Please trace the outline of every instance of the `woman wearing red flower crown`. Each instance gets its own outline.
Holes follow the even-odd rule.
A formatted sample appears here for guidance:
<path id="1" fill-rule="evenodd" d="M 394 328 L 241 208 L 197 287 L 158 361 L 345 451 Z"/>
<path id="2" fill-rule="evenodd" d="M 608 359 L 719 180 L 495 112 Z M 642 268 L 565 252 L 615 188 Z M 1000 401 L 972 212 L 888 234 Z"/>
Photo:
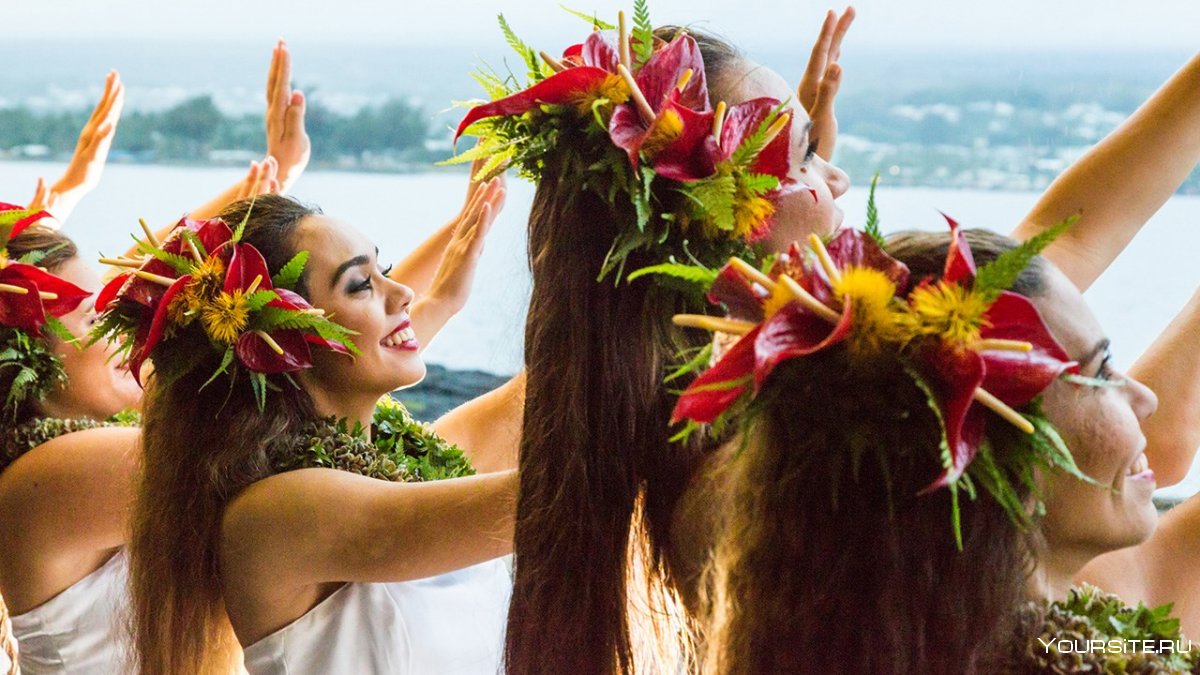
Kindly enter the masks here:
<path id="1" fill-rule="evenodd" d="M 411 289 L 390 279 L 373 245 L 354 230 L 290 199 L 271 195 L 232 204 L 217 221 L 183 221 L 153 249 L 153 259 L 111 284 L 96 302 L 105 309 L 97 333 L 118 338 L 133 369 L 149 359 L 154 371 L 144 375 L 143 454 L 130 550 L 137 664 L 140 673 L 226 673 L 242 664 L 252 673 L 405 672 L 495 672 L 510 583 L 506 569 L 496 558 L 510 550 L 514 471 L 475 475 L 460 453 L 429 431 L 376 406 L 381 397 L 424 376 L 419 349 L 464 300 L 492 215 L 504 193 L 497 182 L 482 189 L 472 219 L 456 231 L 429 294 L 415 301 Z"/>
<path id="2" fill-rule="evenodd" d="M 791 96 L 784 80 L 715 40 L 695 35 L 702 60 L 672 31 L 652 32 L 641 2 L 631 40 L 623 24 L 616 44 L 600 31 L 557 56 L 535 51 L 508 34 L 528 66 L 532 86 L 519 92 L 483 73 L 492 101 L 473 108 L 458 131 L 478 131 L 494 139 L 462 157 L 493 154 L 492 169 L 508 164 L 539 183 L 529 230 L 534 285 L 526 343 L 529 384 L 522 449 L 522 497 L 515 537 L 519 564 L 508 636 L 508 666 L 512 672 L 630 670 L 634 658 L 627 616 L 627 570 L 641 568 L 675 581 L 690 605 L 699 603 L 695 583 L 707 547 L 680 524 L 711 528 L 704 515 L 676 514 L 675 503 L 712 445 L 670 445 L 661 426 L 672 397 L 660 387 L 666 364 L 679 350 L 699 350 L 703 343 L 666 325 L 665 315 L 687 303 L 681 296 L 631 277 L 627 286 L 619 279 L 626 268 L 721 256 L 747 237 L 776 252 L 795 237 L 835 229 L 841 218 L 832 198 L 845 189 L 845 176 L 820 160 L 830 150 L 836 130 L 832 106 L 841 76 L 836 53 L 854 12 L 827 17 L 799 94 L 814 123 L 810 130 L 798 109 L 791 116 L 791 166 L 783 172 L 771 125 L 725 124 L 731 105 Z M 1200 119 L 1180 112 L 1195 108 L 1195 59 L 1135 116 L 1056 182 L 1019 232 L 1028 237 L 1060 218 L 1083 210 L 1080 226 L 1047 255 L 1074 259 L 1066 268 L 1075 283 L 1089 284 L 1185 176 L 1200 150 L 1194 143 Z M 1200 395 L 1200 385 L 1159 369 L 1153 376 L 1170 390 L 1163 409 L 1183 410 Z M 755 162 L 728 170 L 726 137 L 742 143 L 757 133 Z M 588 641 L 549 650 L 540 637 L 559 624 L 576 626 Z M 1162 433 L 1155 439 L 1164 456 L 1188 458 L 1192 453 Z M 1184 348 L 1181 340 L 1168 340 L 1155 347 L 1158 364 Z M 1135 154 L 1143 182 L 1116 180 Z M 629 171 L 620 170 L 605 143 L 627 154 Z M 711 506 L 706 484 L 690 490 L 696 501 Z M 1167 151 L 1172 134 L 1187 144 L 1185 154 Z M 628 562 L 648 546 L 648 564 Z M 1136 141 L 1161 149 L 1151 154 L 1135 149 Z M 637 521 L 635 546 L 630 546 L 630 520 Z M 1200 314 L 1194 311 L 1179 320 L 1195 324 Z M 618 29 L 595 19 L 596 29 Z M 493 418 L 515 413 L 498 409 Z"/>

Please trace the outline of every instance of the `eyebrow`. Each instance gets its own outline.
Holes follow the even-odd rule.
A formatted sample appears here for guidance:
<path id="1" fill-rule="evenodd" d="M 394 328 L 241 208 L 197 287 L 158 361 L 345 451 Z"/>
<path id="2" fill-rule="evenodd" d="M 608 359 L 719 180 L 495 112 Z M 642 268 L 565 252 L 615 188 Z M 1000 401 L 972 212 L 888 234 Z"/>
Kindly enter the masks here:
<path id="1" fill-rule="evenodd" d="M 330 284 L 331 289 L 336 287 L 341 276 L 350 268 L 367 264 L 370 259 L 367 255 L 359 255 L 344 262 L 336 269 Z"/>
<path id="2" fill-rule="evenodd" d="M 1090 363 L 1099 355 L 1108 351 L 1111 345 L 1111 342 L 1109 338 L 1102 338 L 1084 357 L 1078 360 L 1078 362 L 1081 367 Z"/>

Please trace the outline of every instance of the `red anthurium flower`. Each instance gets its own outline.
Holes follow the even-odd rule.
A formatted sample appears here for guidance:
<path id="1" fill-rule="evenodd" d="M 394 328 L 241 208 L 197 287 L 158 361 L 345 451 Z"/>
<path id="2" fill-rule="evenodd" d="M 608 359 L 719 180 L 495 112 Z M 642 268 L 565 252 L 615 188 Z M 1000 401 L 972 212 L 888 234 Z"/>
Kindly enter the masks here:
<path id="1" fill-rule="evenodd" d="M 226 272 L 223 290 L 227 293 L 238 291 L 246 292 L 253 286 L 258 290 L 272 290 L 272 284 L 268 266 L 262 254 L 253 246 L 249 244 L 239 243 L 233 246 L 233 251 Z"/>
<path id="2" fill-rule="evenodd" d="M 724 305 L 727 315 L 732 318 L 760 323 L 765 317 L 763 307 L 770 293 L 760 285 L 749 280 L 731 264 L 726 264 L 719 273 L 709 290 L 706 297 L 710 303 Z"/>
<path id="3" fill-rule="evenodd" d="M 843 309 L 838 323 L 833 325 L 795 302 L 785 305 L 763 324 L 755 342 L 755 366 L 754 370 L 756 386 L 761 386 L 778 364 L 789 359 L 810 355 L 837 344 L 848 336 L 853 326 L 853 303 L 848 299 L 843 302 Z"/>
<path id="4" fill-rule="evenodd" d="M 926 494 L 957 481 L 978 452 L 986 421 L 985 412 L 974 400 L 974 394 L 984 380 L 985 366 L 979 354 L 972 350 L 957 350 L 950 348 L 932 348 L 923 357 L 925 377 L 937 400 L 945 428 L 945 435 L 951 458 L 951 466 L 947 468 L 919 494 Z"/>
<path id="5" fill-rule="evenodd" d="M 140 376 L 141 366 L 162 338 L 167 327 L 169 305 L 174 298 L 185 289 L 186 285 L 193 278 L 189 275 L 184 275 L 176 280 L 162 292 L 156 305 L 153 309 L 153 315 L 143 336 L 140 331 L 130 352 L 129 361 L 129 368 L 136 381 L 141 385 Z M 148 306 L 146 310 L 148 314 L 151 310 Z"/>
<path id="6" fill-rule="evenodd" d="M 42 270 L 36 266 L 18 263 L 11 263 L 0 269 L 0 283 L 12 288 L 24 289 L 25 293 L 12 290 L 0 292 L 0 325 L 15 327 L 36 334 L 47 321 L 47 316 L 58 317 L 73 311 L 90 293 L 61 278 Z M 58 297 L 42 298 L 40 293 L 52 293 Z"/>
<path id="7" fill-rule="evenodd" d="M 971 251 L 959 224 L 953 219 L 943 213 L 951 229 L 950 242 L 943 277 L 944 281 L 951 283 L 961 283 L 965 280 L 973 280 L 976 273 L 976 266 Z"/>
<path id="8" fill-rule="evenodd" d="M 0 202 L 0 251 L 6 246 L 7 241 L 19 235 L 23 229 L 44 218 L 53 218 L 51 214 L 43 210 L 31 211 L 21 206 Z"/>
<path id="9" fill-rule="evenodd" d="M 117 275 L 107 283 L 106 283 L 98 295 L 95 304 L 95 308 L 97 312 L 102 312 L 107 309 L 117 298 L 126 282 L 135 276 L 131 271 Z"/>
<path id="10" fill-rule="evenodd" d="M 702 423 L 711 423 L 740 397 L 747 387 L 752 385 L 755 366 L 755 345 L 760 329 L 755 328 L 740 339 L 710 368 L 695 379 L 679 398 L 672 414 L 671 424 L 687 419 Z"/>
<path id="11" fill-rule="evenodd" d="M 698 46 L 691 36 L 683 34 L 653 54 L 648 62 L 634 75 L 634 79 L 655 117 L 653 122 L 646 120 L 635 101 L 626 102 L 616 108 L 609 123 L 609 133 L 615 145 L 626 151 L 632 165 L 637 166 L 640 153 L 645 149 L 649 155 L 655 155 L 680 139 L 695 139 L 702 130 L 705 134 L 711 131 L 711 115 L 687 115 L 685 110 L 695 113 L 710 113 L 710 109 L 702 57 Z M 688 70 L 693 72 L 682 89 L 677 87 Z M 689 125 L 704 124 L 706 119 L 708 126 L 690 130 Z"/>
<path id="12" fill-rule="evenodd" d="M 308 340 L 302 331 L 293 329 L 273 331 L 269 336 L 281 348 L 282 353 L 278 352 L 259 335 L 253 332 L 247 332 L 239 336 L 234 346 L 236 356 L 251 371 L 263 373 L 279 373 L 300 371 L 312 366 L 312 355 Z"/>

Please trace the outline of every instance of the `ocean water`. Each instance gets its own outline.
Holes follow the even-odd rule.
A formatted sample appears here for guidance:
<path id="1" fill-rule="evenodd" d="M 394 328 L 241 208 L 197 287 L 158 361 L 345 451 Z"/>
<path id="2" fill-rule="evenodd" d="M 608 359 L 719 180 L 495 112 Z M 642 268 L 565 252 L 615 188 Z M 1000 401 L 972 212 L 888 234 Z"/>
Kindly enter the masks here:
<path id="1" fill-rule="evenodd" d="M 1200 265 L 1196 264 L 1195 251 L 1200 250 L 1200 196 L 1172 197 L 1086 296 L 1112 341 L 1118 367 L 1127 367 L 1147 348 L 1200 285 Z M 532 196 L 532 185 L 510 179 L 508 200 L 489 237 L 468 306 L 449 323 L 425 353 L 428 361 L 457 369 L 476 369 L 501 374 L 514 373 L 520 366 L 529 281 L 525 252 L 525 225 Z M 326 214 L 364 232 L 380 246 L 381 260 L 399 259 L 459 210 L 465 189 L 466 174 L 445 172 L 402 175 L 312 171 L 306 174 L 292 191 L 295 196 L 321 206 Z M 116 165 L 108 167 L 101 186 L 82 203 L 65 227 L 85 254 L 114 254 L 125 250 L 141 216 L 151 223 L 164 226 L 242 177 L 239 170 L 211 168 Z M 883 230 L 945 228 L 939 210 L 972 227 L 983 227 L 1007 233 L 1035 203 L 1038 193 L 879 188 L 877 198 Z M 31 197 L 37 176 L 57 177 L 62 165 L 36 162 L 0 162 L 0 201 L 25 201 Z M 849 226 L 863 224 L 867 190 L 857 186 L 840 199 Z M 1190 494 L 1200 488 L 1200 468 L 1195 467 L 1191 478 L 1166 494 Z"/>

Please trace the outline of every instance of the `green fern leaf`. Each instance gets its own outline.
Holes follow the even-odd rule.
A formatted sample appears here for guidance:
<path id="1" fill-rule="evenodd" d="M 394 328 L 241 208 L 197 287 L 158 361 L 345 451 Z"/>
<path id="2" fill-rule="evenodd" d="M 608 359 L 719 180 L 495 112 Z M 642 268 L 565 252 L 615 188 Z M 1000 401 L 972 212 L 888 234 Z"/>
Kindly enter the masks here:
<path id="1" fill-rule="evenodd" d="M 649 61 L 653 53 L 654 38 L 653 29 L 649 14 L 648 0 L 635 0 L 632 35 L 633 40 L 631 46 L 636 66 L 639 68 Z"/>
<path id="2" fill-rule="evenodd" d="M 871 182 L 867 205 L 866 223 L 864 229 L 865 233 L 869 236 L 882 248 L 885 244 L 884 238 L 879 227 L 879 220 L 876 202 L 876 190 L 880 175 L 877 171 L 873 177 Z"/>
<path id="3" fill-rule="evenodd" d="M 1028 239 L 1015 248 L 1003 253 L 990 263 L 978 269 L 973 287 L 975 291 L 983 293 L 985 297 L 992 299 L 999 297 L 1000 293 L 1013 285 L 1022 271 L 1026 269 L 1032 259 L 1042 252 L 1046 247 L 1078 220 L 1079 216 L 1072 216 Z"/>
<path id="4" fill-rule="evenodd" d="M 591 25 L 594 30 L 616 30 L 617 26 L 600 20 L 596 14 L 589 14 L 576 10 L 570 8 L 564 5 L 560 5 L 560 8 L 566 12 L 587 22 Z"/>
<path id="5" fill-rule="evenodd" d="M 288 290 L 294 290 L 297 283 L 302 275 L 309 255 L 308 251 L 300 251 L 285 264 L 272 278 L 273 285 Z"/>
<path id="6" fill-rule="evenodd" d="M 679 263 L 664 263 L 639 269 L 627 275 L 627 282 L 631 282 L 641 277 L 651 275 L 662 275 L 692 283 L 705 288 L 711 286 L 718 276 L 718 271 L 699 266 Z"/>

